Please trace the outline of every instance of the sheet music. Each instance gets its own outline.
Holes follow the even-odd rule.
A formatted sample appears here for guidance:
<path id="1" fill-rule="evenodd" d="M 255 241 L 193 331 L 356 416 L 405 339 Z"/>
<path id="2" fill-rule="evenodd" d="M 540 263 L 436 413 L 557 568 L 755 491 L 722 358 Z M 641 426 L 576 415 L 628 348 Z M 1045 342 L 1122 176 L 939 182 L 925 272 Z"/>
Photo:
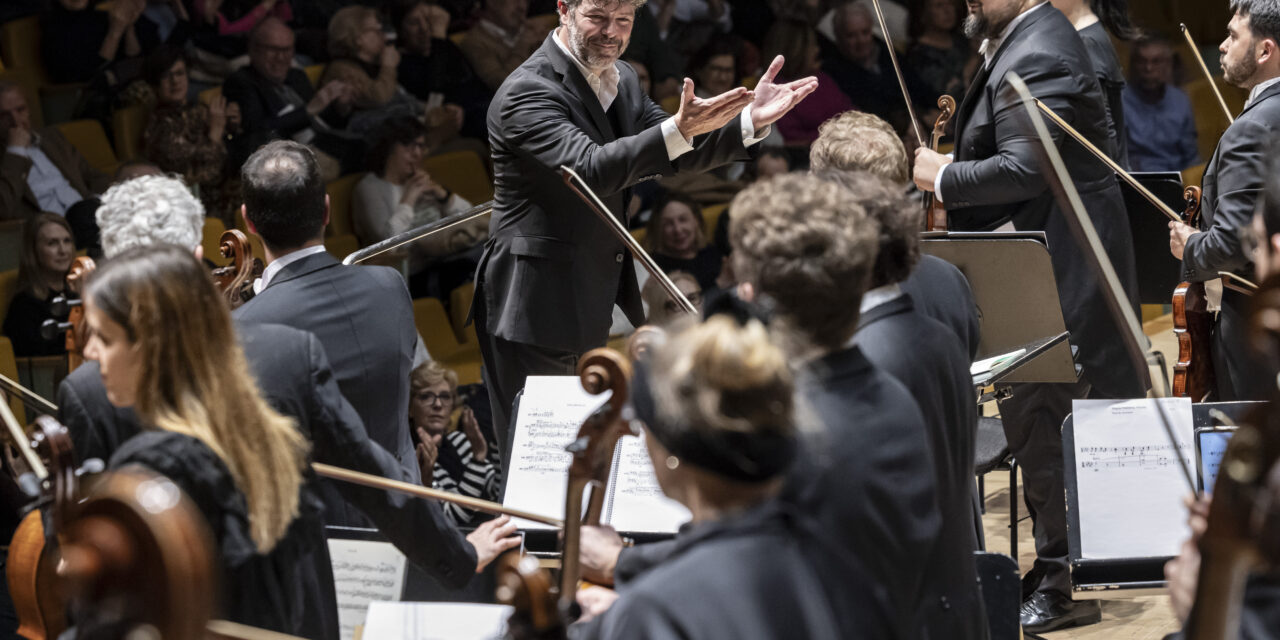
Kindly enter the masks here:
<path id="1" fill-rule="evenodd" d="M 1229 441 L 1234 431 L 1205 431 L 1197 434 L 1200 446 L 1200 465 L 1198 469 L 1201 487 L 1206 494 L 1212 494 L 1217 475 Z"/>
<path id="2" fill-rule="evenodd" d="M 511 458 L 511 466 L 503 499 L 505 506 L 563 520 L 568 468 L 572 457 L 564 449 L 576 436 L 583 421 L 606 401 L 610 393 L 594 396 L 585 392 L 577 376 L 529 376 L 519 405 Z M 551 526 L 516 518 L 515 522 L 520 529 L 551 529 Z"/>
<path id="3" fill-rule="evenodd" d="M 334 574 L 341 640 L 352 640 L 355 627 L 365 624 L 365 619 L 370 603 L 381 601 L 399 601 L 402 595 L 406 563 L 406 557 L 391 544 L 384 542 L 332 538 L 328 541 Z"/>
<path id="4" fill-rule="evenodd" d="M 505 637 L 506 623 L 513 610 L 510 606 L 500 605 L 422 602 L 403 603 L 375 602 L 369 605 L 362 637 L 379 640 L 493 640 Z"/>
<path id="5" fill-rule="evenodd" d="M 621 532 L 652 532 L 675 533 L 679 526 L 691 519 L 691 513 L 681 504 L 663 495 L 654 473 L 644 442 L 644 437 L 643 433 L 636 437 L 625 436 L 619 442 L 605 520 Z"/>
<path id="6" fill-rule="evenodd" d="M 1189 398 L 1165 398 L 1157 400 L 1073 400 L 1075 450 L 1081 549 L 1082 558 L 1099 559 L 1174 556 L 1189 533 L 1182 499 L 1189 491 L 1181 464 L 1191 468 L 1194 455 L 1192 406 Z M 1155 402 L 1160 402 L 1175 434 L 1177 447 L 1171 443 L 1157 414 Z"/>

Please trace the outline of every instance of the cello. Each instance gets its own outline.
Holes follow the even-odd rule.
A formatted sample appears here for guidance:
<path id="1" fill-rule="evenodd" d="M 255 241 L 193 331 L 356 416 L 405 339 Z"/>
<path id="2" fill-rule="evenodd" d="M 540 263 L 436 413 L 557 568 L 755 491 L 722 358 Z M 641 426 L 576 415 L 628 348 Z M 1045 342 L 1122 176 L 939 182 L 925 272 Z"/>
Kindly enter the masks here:
<path id="1" fill-rule="evenodd" d="M 246 235 L 238 229 L 232 229 L 224 232 L 220 238 L 219 250 L 222 256 L 231 260 L 227 266 L 215 268 L 212 272 L 215 283 L 222 292 L 232 310 L 236 309 L 253 296 L 252 285 L 254 279 L 261 276 L 263 269 L 261 260 L 253 256 L 252 247 Z"/>

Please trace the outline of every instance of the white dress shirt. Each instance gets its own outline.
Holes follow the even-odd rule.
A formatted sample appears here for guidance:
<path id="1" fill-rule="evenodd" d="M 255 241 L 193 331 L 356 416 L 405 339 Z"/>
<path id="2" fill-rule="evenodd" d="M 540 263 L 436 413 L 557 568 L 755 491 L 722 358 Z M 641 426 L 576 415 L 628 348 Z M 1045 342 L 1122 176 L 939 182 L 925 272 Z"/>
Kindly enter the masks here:
<path id="1" fill-rule="evenodd" d="M 31 159 L 31 166 L 27 175 L 27 184 L 36 198 L 41 210 L 64 215 L 68 208 L 84 199 L 81 195 L 69 182 L 53 162 L 40 148 L 40 136 L 33 131 L 30 146 L 7 146 L 6 152 Z"/>
<path id="2" fill-rule="evenodd" d="M 1251 105 L 1263 91 L 1280 81 L 1280 76 L 1261 82 L 1251 90 L 1244 107 L 1246 108 Z"/>

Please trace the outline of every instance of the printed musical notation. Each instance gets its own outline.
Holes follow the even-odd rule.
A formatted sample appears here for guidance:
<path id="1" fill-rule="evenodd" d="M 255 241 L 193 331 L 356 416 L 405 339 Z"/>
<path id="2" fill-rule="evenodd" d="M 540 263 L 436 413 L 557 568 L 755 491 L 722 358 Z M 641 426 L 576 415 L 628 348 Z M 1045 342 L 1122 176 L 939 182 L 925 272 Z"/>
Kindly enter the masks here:
<path id="1" fill-rule="evenodd" d="M 1189 459 L 1184 454 L 1181 447 L 1176 450 L 1170 443 L 1161 445 L 1077 447 L 1077 466 L 1079 470 L 1090 470 L 1096 473 L 1111 469 L 1138 469 L 1145 470 L 1162 469 L 1179 464 L 1179 456 L 1189 463 Z"/>

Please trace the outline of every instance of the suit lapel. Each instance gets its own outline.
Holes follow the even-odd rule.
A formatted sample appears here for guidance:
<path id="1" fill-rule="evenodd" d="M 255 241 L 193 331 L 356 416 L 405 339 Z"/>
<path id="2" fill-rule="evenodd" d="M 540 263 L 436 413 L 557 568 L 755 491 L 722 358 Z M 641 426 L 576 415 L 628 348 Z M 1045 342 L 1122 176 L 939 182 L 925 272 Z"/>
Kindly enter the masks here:
<path id="1" fill-rule="evenodd" d="M 1001 42 L 1000 46 L 993 55 L 989 64 L 981 65 L 962 102 L 956 118 L 957 129 L 957 159 L 961 159 L 958 154 L 962 148 L 960 138 L 984 90 L 990 79 L 995 66 L 999 63 L 1001 55 L 1020 37 L 1021 33 L 1025 31 L 1040 20 L 1044 19 L 1046 13 L 1057 9 L 1050 8 L 1033 8 L 1036 13 L 1028 16 L 1019 23 Z"/>
<path id="2" fill-rule="evenodd" d="M 600 103 L 599 99 L 591 89 L 586 79 L 575 63 L 563 52 L 555 41 L 557 30 L 552 31 L 544 42 L 543 47 L 554 68 L 560 75 L 566 88 L 579 102 L 588 113 L 593 123 L 602 136 L 604 141 L 611 141 L 615 137 L 606 115 Z"/>
<path id="3" fill-rule="evenodd" d="M 325 269 L 337 266 L 342 264 L 326 251 L 303 258 L 284 267 L 272 278 L 263 291 L 269 290 L 279 284 Z"/>

